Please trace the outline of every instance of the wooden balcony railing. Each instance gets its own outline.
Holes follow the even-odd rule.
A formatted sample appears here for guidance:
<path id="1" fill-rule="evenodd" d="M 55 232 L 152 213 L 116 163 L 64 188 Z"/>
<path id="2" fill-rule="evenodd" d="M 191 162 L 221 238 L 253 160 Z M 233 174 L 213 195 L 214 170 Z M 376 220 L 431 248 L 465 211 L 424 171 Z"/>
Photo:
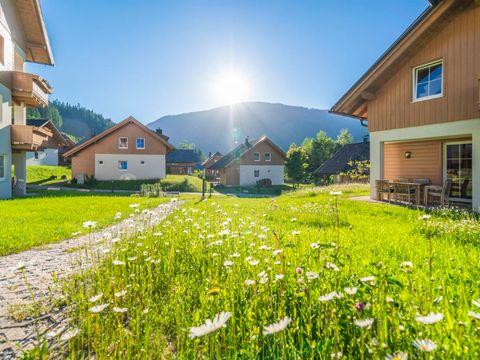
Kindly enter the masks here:
<path id="1" fill-rule="evenodd" d="M 37 75 L 18 71 L 3 71 L 0 75 L 0 82 L 12 90 L 12 98 L 15 103 L 23 103 L 27 106 L 32 107 L 43 107 L 48 106 L 48 95 L 52 93 L 52 89 L 46 80 Z"/>
<path id="2" fill-rule="evenodd" d="M 16 150 L 20 150 L 33 151 L 42 150 L 47 144 L 49 139 L 53 134 L 49 129 L 25 125 L 11 125 L 11 141 L 12 149 Z"/>

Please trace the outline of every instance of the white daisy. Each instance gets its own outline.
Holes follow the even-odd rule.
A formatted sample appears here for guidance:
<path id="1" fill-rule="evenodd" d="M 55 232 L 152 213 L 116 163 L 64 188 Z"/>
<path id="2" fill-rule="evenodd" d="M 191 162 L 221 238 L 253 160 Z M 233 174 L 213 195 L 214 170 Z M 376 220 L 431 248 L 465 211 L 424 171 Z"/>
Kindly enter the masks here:
<path id="1" fill-rule="evenodd" d="M 354 320 L 355 325 L 362 328 L 370 328 L 374 321 L 374 319 L 372 318 L 368 318 L 366 319 L 358 319 Z"/>
<path id="2" fill-rule="evenodd" d="M 418 219 L 421 220 L 427 220 L 431 218 L 431 215 L 424 214 L 424 215 L 419 216 Z"/>
<path id="3" fill-rule="evenodd" d="M 125 265 L 125 262 L 123 261 L 118 260 L 114 260 L 113 259 L 112 264 L 116 266 L 121 266 Z"/>
<path id="4" fill-rule="evenodd" d="M 385 355 L 385 360 L 407 360 L 408 358 L 408 354 L 404 352 L 398 352 L 394 354 L 390 354 L 386 356 Z"/>
<path id="5" fill-rule="evenodd" d="M 291 320 L 292 319 L 287 316 L 286 315 L 283 319 L 276 323 L 265 326 L 264 327 L 263 334 L 266 335 L 271 335 L 279 332 L 284 330 L 290 324 Z"/>
<path id="6" fill-rule="evenodd" d="M 333 299 L 342 297 L 343 295 L 340 294 L 335 291 L 332 292 L 325 295 L 323 295 L 319 297 L 319 301 L 326 302 L 332 301 Z"/>
<path id="7" fill-rule="evenodd" d="M 249 264 L 252 266 L 254 266 L 258 265 L 260 261 L 258 260 L 249 260 Z"/>
<path id="8" fill-rule="evenodd" d="M 320 248 L 320 244 L 318 243 L 311 243 L 310 246 L 312 249 L 316 249 Z"/>
<path id="9" fill-rule="evenodd" d="M 113 307 L 113 312 L 118 313 L 125 313 L 129 310 L 127 308 Z"/>
<path id="10" fill-rule="evenodd" d="M 353 288 L 348 287 L 344 289 L 345 293 L 347 293 L 349 295 L 355 295 L 357 293 L 358 289 L 357 287 L 351 287 Z"/>
<path id="11" fill-rule="evenodd" d="M 97 224 L 95 221 L 94 221 L 87 221 L 83 223 L 83 227 L 86 228 L 90 228 L 88 229 L 95 228 Z"/>
<path id="12" fill-rule="evenodd" d="M 226 327 L 226 323 L 230 318 L 232 314 L 229 312 L 222 312 L 216 315 L 213 320 L 207 319 L 204 324 L 198 327 L 191 327 L 189 331 L 189 337 L 192 338 L 201 337 L 213 332 L 219 329 Z"/>
<path id="13" fill-rule="evenodd" d="M 118 299 L 118 297 L 122 297 L 127 294 L 127 291 L 126 290 L 122 290 L 122 291 L 117 292 L 114 294 L 116 298 L 117 297 Z"/>
<path id="14" fill-rule="evenodd" d="M 248 280 L 244 280 L 246 281 L 244 282 L 246 286 L 251 286 L 255 284 L 255 280 L 247 279 Z"/>
<path id="15" fill-rule="evenodd" d="M 104 292 L 100 293 L 94 296 L 90 297 L 88 301 L 93 303 L 97 301 L 103 297 L 103 293 Z"/>
<path id="16" fill-rule="evenodd" d="M 468 313 L 468 317 L 469 316 L 477 320 L 480 320 L 480 313 L 477 313 L 473 311 L 469 311 Z"/>
<path id="17" fill-rule="evenodd" d="M 295 236 L 300 234 L 300 231 L 292 231 L 292 235 Z"/>
<path id="18" fill-rule="evenodd" d="M 473 299 L 472 304 L 475 305 L 475 306 L 480 308 L 480 298 L 476 300 L 474 300 Z"/>
<path id="19" fill-rule="evenodd" d="M 342 194 L 342 192 L 340 191 L 331 191 L 329 194 L 333 196 L 341 196 Z"/>
<path id="20" fill-rule="evenodd" d="M 107 306 L 108 308 L 108 304 L 102 304 L 89 308 L 89 311 L 92 313 L 99 313 L 103 311 Z"/>
<path id="21" fill-rule="evenodd" d="M 424 316 L 418 316 L 415 318 L 417 322 L 419 322 L 423 324 L 434 324 L 442 320 L 443 320 L 444 316 L 442 313 L 436 313 L 430 312 L 428 315 Z"/>
<path id="22" fill-rule="evenodd" d="M 416 339 L 416 340 L 412 342 L 413 346 L 419 350 L 423 352 L 430 352 L 436 349 L 437 348 L 437 344 L 436 344 L 432 341 L 428 339 L 421 339 L 423 340 Z"/>
<path id="23" fill-rule="evenodd" d="M 368 276 L 360 278 L 360 281 L 364 283 L 371 282 L 375 280 L 375 276 Z"/>
<path id="24" fill-rule="evenodd" d="M 337 271 L 339 271 L 339 269 L 336 264 L 329 262 L 326 263 L 326 268 L 330 270 Z"/>
<path id="25" fill-rule="evenodd" d="M 284 278 L 284 274 L 277 274 L 276 276 L 275 274 L 275 279 L 273 280 L 277 281 L 282 280 Z"/>
<path id="26" fill-rule="evenodd" d="M 129 207 L 132 208 L 138 208 L 140 205 L 136 203 L 132 203 L 134 204 L 130 204 Z"/>
<path id="27" fill-rule="evenodd" d="M 318 278 L 319 278 L 319 274 L 313 271 L 308 271 L 304 274 L 306 275 L 307 279 L 309 282 L 314 280 Z"/>
<path id="28" fill-rule="evenodd" d="M 229 267 L 234 265 L 234 262 L 230 260 L 226 260 L 225 262 L 224 260 L 223 266 L 228 268 Z"/>

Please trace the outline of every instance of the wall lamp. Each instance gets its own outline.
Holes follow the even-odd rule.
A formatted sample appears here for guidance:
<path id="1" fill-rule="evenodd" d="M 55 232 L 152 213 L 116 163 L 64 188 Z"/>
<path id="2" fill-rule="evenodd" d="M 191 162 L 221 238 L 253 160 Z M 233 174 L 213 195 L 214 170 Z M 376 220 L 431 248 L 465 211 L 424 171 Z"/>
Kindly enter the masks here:
<path id="1" fill-rule="evenodd" d="M 405 153 L 405 157 L 406 159 L 410 159 L 412 155 L 413 154 L 409 151 L 406 151 Z"/>

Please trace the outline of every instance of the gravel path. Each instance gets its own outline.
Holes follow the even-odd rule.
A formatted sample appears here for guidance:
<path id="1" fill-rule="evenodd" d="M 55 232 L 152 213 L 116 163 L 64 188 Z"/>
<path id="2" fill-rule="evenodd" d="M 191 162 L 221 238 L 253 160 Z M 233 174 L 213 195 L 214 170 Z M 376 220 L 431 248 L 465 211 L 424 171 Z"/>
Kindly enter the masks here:
<path id="1" fill-rule="evenodd" d="M 111 226 L 100 231 L 68 240 L 16 254 L 0 257 L 0 359 L 16 359 L 26 350 L 31 349 L 37 342 L 38 334 L 43 335 L 50 333 L 62 334 L 67 328 L 67 320 L 61 304 L 62 302 L 61 285 L 58 280 L 93 265 L 91 261 L 86 261 L 83 255 L 86 248 L 96 251 L 100 256 L 113 244 L 108 240 L 121 234 L 125 235 L 132 234 L 141 227 L 154 226 L 160 222 L 180 204 L 176 201 L 158 206 L 147 213 Z M 35 308 L 39 309 L 37 319 L 33 316 Z"/>

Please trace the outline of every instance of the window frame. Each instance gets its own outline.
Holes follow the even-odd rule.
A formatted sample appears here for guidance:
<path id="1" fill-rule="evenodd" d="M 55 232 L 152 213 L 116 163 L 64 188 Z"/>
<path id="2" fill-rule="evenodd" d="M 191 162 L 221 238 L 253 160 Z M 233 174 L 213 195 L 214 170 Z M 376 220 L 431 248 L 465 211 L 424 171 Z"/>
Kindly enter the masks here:
<path id="1" fill-rule="evenodd" d="M 121 171 L 128 171 L 128 161 L 126 160 L 118 160 L 118 169 Z M 126 166 L 125 170 L 121 165 L 123 163 L 127 164 L 126 165 Z"/>
<path id="2" fill-rule="evenodd" d="M 119 137 L 118 140 L 118 148 L 121 149 L 128 149 L 128 137 Z M 121 144 L 121 139 L 126 139 L 126 147 L 122 147 Z"/>
<path id="3" fill-rule="evenodd" d="M 441 58 L 412 68 L 412 103 L 429 100 L 442 97 L 444 96 L 445 74 L 445 61 Z M 418 98 L 417 92 L 418 78 L 418 72 L 423 69 L 432 67 L 441 64 L 442 68 L 441 75 L 441 90 L 440 94 L 430 95 Z"/>
<path id="4" fill-rule="evenodd" d="M 260 170 L 258 169 L 254 169 L 254 178 L 260 178 Z M 258 174 L 258 175 L 255 174 L 259 173 Z"/>
<path id="5" fill-rule="evenodd" d="M 253 159 L 255 162 L 259 162 L 261 158 L 260 156 L 260 152 L 254 152 L 253 155 Z M 258 159 L 256 159 L 256 157 L 258 154 Z"/>
<path id="6" fill-rule="evenodd" d="M 264 157 L 265 161 L 267 162 L 271 162 L 272 158 L 272 156 L 271 152 L 265 152 Z M 269 156 L 268 160 L 267 158 L 267 153 Z"/>
<path id="7" fill-rule="evenodd" d="M 136 140 L 136 149 L 139 150 L 144 150 L 145 148 L 145 138 L 143 137 L 137 137 Z M 138 147 L 138 140 L 141 140 L 139 139 L 143 140 L 143 147 Z"/>
<path id="8" fill-rule="evenodd" d="M 3 169 L 3 175 L 2 177 L 0 173 L 0 181 L 5 181 L 7 178 L 6 165 L 7 155 L 5 154 L 0 154 L 0 168 Z"/>

